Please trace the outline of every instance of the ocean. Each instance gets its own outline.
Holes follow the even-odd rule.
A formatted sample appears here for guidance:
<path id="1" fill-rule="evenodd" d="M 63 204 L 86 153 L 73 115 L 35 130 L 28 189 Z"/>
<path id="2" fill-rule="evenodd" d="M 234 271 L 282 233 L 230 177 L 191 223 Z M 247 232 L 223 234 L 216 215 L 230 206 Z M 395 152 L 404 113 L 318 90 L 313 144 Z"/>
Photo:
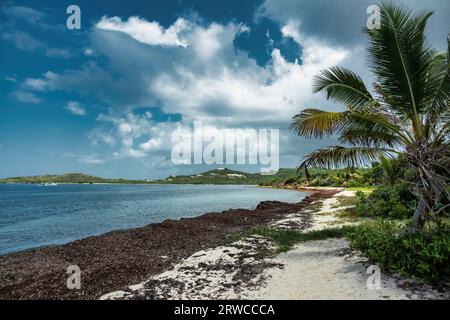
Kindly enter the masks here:
<path id="1" fill-rule="evenodd" d="M 260 188 L 255 186 L 231 185 L 68 185 L 46 186 L 23 184 L 0 184 L 0 255 L 42 246 L 63 244 L 79 239 L 104 233 L 115 230 L 139 227 L 152 223 L 157 223 L 167 219 L 176 219 L 194 217 L 207 212 L 219 212 L 224 210 L 241 208 L 254 209 L 261 201 L 272 200 L 294 203 L 302 200 L 307 194 L 297 191 Z"/>

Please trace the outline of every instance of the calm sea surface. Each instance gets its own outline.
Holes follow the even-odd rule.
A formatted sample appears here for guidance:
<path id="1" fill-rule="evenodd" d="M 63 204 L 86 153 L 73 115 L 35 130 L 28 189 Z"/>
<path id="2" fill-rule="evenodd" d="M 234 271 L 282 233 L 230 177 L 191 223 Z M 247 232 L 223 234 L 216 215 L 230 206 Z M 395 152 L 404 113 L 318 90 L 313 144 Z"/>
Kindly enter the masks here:
<path id="1" fill-rule="evenodd" d="M 184 217 L 194 217 L 206 212 L 216 212 L 234 208 L 254 209 L 260 201 L 275 200 L 286 202 L 300 202 L 307 194 L 296 191 L 267 189 L 252 186 L 184 185 L 65 185 L 51 186 L 0 184 L 0 254 L 12 252 L 46 245 L 61 244 L 90 236 L 97 235 L 114 230 L 143 226 L 147 224 L 160 222 L 166 219 L 178 219 Z"/>

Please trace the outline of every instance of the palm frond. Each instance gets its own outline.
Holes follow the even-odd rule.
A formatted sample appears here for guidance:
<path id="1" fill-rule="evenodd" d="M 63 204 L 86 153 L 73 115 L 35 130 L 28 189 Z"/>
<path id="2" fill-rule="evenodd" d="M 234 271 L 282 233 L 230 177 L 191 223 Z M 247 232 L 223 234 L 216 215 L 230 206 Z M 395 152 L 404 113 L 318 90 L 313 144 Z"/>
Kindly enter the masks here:
<path id="1" fill-rule="evenodd" d="M 401 128 L 382 115 L 375 112 L 348 111 L 344 112 L 329 112 L 316 109 L 306 109 L 294 117 L 291 126 L 293 132 L 301 136 L 308 138 L 320 138 L 334 134 L 340 134 L 343 140 L 351 144 L 358 144 L 360 141 L 364 146 L 375 145 L 385 145 L 392 146 L 395 144 L 405 143 L 408 138 L 402 133 Z"/>
<path id="2" fill-rule="evenodd" d="M 405 114 L 411 119 L 414 131 L 418 135 L 422 134 L 421 114 L 425 111 L 425 101 L 427 97 L 424 91 L 431 66 L 432 55 L 430 47 L 425 39 L 425 26 L 432 12 L 428 11 L 420 14 L 414 14 L 409 9 L 385 1 L 381 6 L 381 16 L 382 20 L 381 27 L 365 31 L 369 36 L 370 67 L 377 78 L 377 82 L 383 90 L 385 98 L 388 98 L 387 104 L 395 111 Z"/>
<path id="3" fill-rule="evenodd" d="M 350 108 L 356 108 L 376 105 L 376 103 L 360 77 L 351 71 L 347 69 L 339 67 L 333 67 L 329 69 L 322 71 L 319 75 L 314 78 L 313 89 L 314 92 L 326 92 L 327 98 L 341 103 Z"/>
<path id="4" fill-rule="evenodd" d="M 333 169 L 347 167 L 357 167 L 367 165 L 374 161 L 377 161 L 383 158 L 390 157 L 392 150 L 388 149 L 365 147 L 352 147 L 334 146 L 329 148 L 320 149 L 306 155 L 302 160 L 300 167 L 316 167 L 320 168 Z"/>
<path id="5" fill-rule="evenodd" d="M 398 126 L 382 114 L 377 113 L 357 112 L 350 112 L 346 118 L 347 122 L 343 122 L 339 130 L 341 142 L 348 143 L 356 145 L 360 144 L 364 146 L 387 146 L 391 147 L 408 144 L 410 140 L 408 136 L 404 134 L 401 127 Z"/>
<path id="6" fill-rule="evenodd" d="M 321 138 L 324 136 L 331 135 L 335 131 L 337 126 L 346 119 L 347 112 L 330 112 L 324 111 L 317 109 L 310 108 L 304 110 L 300 113 L 294 116 L 291 128 L 294 133 L 307 138 Z"/>
<path id="7" fill-rule="evenodd" d="M 339 141 L 344 144 L 356 145 L 378 147 L 387 147 L 392 148 L 398 146 L 402 144 L 401 138 L 399 136 L 387 131 L 381 130 L 377 130 L 355 129 L 349 129 L 342 133 L 339 138 Z"/>
<path id="8" fill-rule="evenodd" d="M 434 56 L 427 87 L 427 91 L 430 101 L 428 105 L 428 109 L 426 123 L 426 129 L 429 134 L 439 128 L 439 122 L 443 123 L 447 121 L 446 116 L 450 111 L 450 37 L 447 38 L 448 50 L 446 54 L 438 54 Z"/>

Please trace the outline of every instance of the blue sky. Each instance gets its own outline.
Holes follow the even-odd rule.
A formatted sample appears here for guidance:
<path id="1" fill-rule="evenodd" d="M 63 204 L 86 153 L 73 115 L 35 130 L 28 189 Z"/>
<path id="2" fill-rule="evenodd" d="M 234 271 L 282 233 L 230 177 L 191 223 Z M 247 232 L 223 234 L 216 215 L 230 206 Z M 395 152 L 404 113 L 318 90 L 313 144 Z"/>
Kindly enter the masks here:
<path id="1" fill-rule="evenodd" d="M 311 94 L 311 78 L 321 70 L 336 64 L 352 68 L 370 84 L 370 74 L 366 67 L 364 46 L 365 40 L 361 30 L 367 18 L 366 9 L 373 1 L 331 0 L 185 1 L 35 1 L 0 1 L 0 177 L 53 173 L 82 172 L 107 177 L 144 178 L 159 178 L 174 174 L 197 172 L 210 168 L 203 166 L 175 166 L 170 160 L 170 136 L 173 131 L 199 120 L 214 128 L 280 128 L 281 166 L 294 167 L 301 156 L 317 147 L 332 144 L 333 140 L 309 141 L 292 136 L 288 130 L 290 118 L 303 108 L 312 106 L 332 110 L 341 108 L 325 100 L 323 96 Z M 450 3 L 445 0 L 420 1 L 413 0 L 405 2 L 415 10 L 426 8 L 436 10 L 429 27 L 429 40 L 435 47 L 443 50 L 449 29 Z M 66 9 L 71 3 L 81 7 L 81 30 L 67 30 L 66 25 Z M 250 171 L 257 170 L 253 165 L 235 168 Z"/>

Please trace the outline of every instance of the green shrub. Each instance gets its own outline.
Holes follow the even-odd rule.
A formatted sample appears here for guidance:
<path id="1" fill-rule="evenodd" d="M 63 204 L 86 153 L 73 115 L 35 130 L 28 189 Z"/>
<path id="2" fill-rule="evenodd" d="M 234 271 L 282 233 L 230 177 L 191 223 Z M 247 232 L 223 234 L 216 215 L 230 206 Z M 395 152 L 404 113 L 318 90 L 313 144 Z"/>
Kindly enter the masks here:
<path id="1" fill-rule="evenodd" d="M 283 183 L 287 185 L 292 184 L 299 183 L 301 180 L 300 181 L 299 177 L 293 177 L 288 179 Z"/>
<path id="2" fill-rule="evenodd" d="M 381 186 L 368 195 L 361 192 L 357 192 L 358 201 L 355 210 L 359 215 L 369 217 L 378 217 L 396 219 L 405 219 L 413 216 L 417 203 L 417 199 L 411 192 L 408 184 L 403 183 L 390 186 Z"/>
<path id="3" fill-rule="evenodd" d="M 346 188 L 356 188 L 369 186 L 371 184 L 365 183 L 367 182 L 351 180 L 346 184 L 345 185 Z"/>
<path id="4" fill-rule="evenodd" d="M 366 224 L 357 227 L 353 230 L 348 232 L 347 236 L 351 243 L 352 247 L 359 250 L 374 263 L 403 275 L 427 280 L 433 282 L 450 279 L 450 227 L 443 225 L 439 225 L 432 228 L 427 228 L 419 232 L 412 234 L 405 231 L 404 227 L 401 223 L 385 220 L 381 220 L 374 223 Z"/>

